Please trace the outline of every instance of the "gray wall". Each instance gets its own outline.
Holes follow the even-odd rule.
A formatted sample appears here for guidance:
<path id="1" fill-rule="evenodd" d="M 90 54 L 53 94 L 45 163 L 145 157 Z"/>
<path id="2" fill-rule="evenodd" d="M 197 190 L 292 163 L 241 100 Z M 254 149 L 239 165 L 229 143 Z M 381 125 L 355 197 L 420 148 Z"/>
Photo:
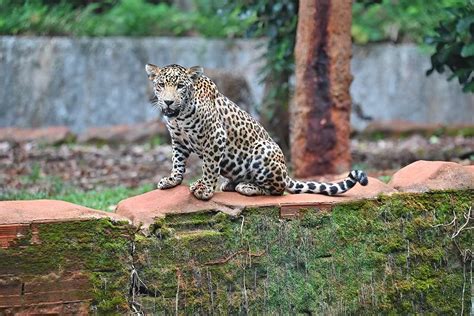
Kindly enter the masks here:
<path id="1" fill-rule="evenodd" d="M 220 68 L 244 75 L 252 86 L 252 97 L 260 102 L 264 89 L 259 83 L 259 68 L 263 62 L 257 58 L 263 53 L 262 42 L 242 40 L 209 40 L 197 38 L 94 38 L 0 37 L 0 126 L 36 127 L 50 125 L 66 125 L 76 132 L 82 132 L 86 127 L 140 122 L 156 118 L 158 114 L 148 103 L 149 93 L 143 65 L 149 62 L 159 65 L 178 63 L 186 66 L 201 65 L 207 68 Z M 399 45 L 379 44 L 362 47 L 355 47 L 352 68 L 354 79 L 351 89 L 354 101 L 360 104 L 367 115 L 384 120 L 403 119 L 419 122 L 474 123 L 474 95 L 463 94 L 455 81 L 447 83 L 443 76 L 435 75 L 427 78 L 424 73 L 429 67 L 429 57 L 421 53 L 416 46 L 408 44 Z M 358 128 L 364 127 L 366 123 L 353 115 L 353 124 Z"/>
<path id="2" fill-rule="evenodd" d="M 430 67 L 429 55 L 422 53 L 416 45 L 412 44 L 395 45 L 391 44 L 378 44 L 353 48 L 352 70 L 354 80 L 351 87 L 351 92 L 354 103 L 359 103 L 366 114 L 378 120 L 406 120 L 425 123 L 459 123 L 474 124 L 474 94 L 464 94 L 456 79 L 447 82 L 447 75 L 442 75 L 435 73 L 428 77 L 424 74 Z M 357 128 L 363 128 L 367 123 L 352 115 L 352 124 Z"/>
<path id="3" fill-rule="evenodd" d="M 86 127 L 140 122 L 156 118 L 158 114 L 150 105 L 148 100 L 150 96 L 144 65 L 150 63 L 161 65 L 176 63 L 188 66 L 199 65 L 210 68 L 221 68 L 238 73 L 243 73 L 249 82 L 258 82 L 259 57 L 263 50 L 256 48 L 258 41 L 231 40 L 208 40 L 197 38 L 80 38 L 0 37 L 0 126 L 38 127 L 48 125 L 67 125 L 77 132 L 83 131 Z M 253 98 L 260 99 L 262 94 L 262 86 L 252 90 Z"/>

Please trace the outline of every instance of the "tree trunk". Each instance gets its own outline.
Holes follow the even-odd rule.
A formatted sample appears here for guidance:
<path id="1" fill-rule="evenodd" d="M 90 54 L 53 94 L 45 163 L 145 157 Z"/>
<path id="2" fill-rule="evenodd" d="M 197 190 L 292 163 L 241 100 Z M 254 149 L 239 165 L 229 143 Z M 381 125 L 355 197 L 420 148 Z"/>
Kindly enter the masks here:
<path id="1" fill-rule="evenodd" d="M 306 177 L 331 173 L 337 174 L 350 169 L 350 150 L 349 145 L 351 100 L 349 89 L 352 78 L 350 71 L 351 47 L 351 0 L 300 0 L 298 17 L 297 36 L 295 48 L 296 82 L 295 101 L 292 107 L 291 128 L 291 147 L 292 161 L 296 177 Z"/>

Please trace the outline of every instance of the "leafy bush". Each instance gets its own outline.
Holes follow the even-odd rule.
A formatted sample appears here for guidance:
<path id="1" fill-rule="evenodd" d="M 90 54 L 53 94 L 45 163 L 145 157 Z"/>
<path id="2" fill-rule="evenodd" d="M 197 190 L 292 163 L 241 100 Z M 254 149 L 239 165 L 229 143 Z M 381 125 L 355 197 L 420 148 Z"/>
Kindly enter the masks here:
<path id="1" fill-rule="evenodd" d="M 195 9 L 189 12 L 185 12 L 170 4 L 171 1 L 147 0 L 105 0 L 101 1 L 81 0 L 0 0 L 0 34 L 17 35 L 57 35 L 102 36 L 120 35 L 129 36 L 177 36 L 198 34 L 208 37 L 238 37 L 248 35 L 263 36 L 283 42 L 272 46 L 278 50 L 270 54 L 277 56 L 275 67 L 288 68 L 283 60 L 292 58 L 292 44 L 296 27 L 297 12 L 293 9 L 298 6 L 298 0 L 287 0 L 275 2 L 239 0 L 235 1 L 223 0 L 196 0 L 192 2 Z M 353 4 L 353 16 L 352 35 L 355 42 L 361 44 L 377 41 L 414 41 L 420 43 L 425 35 L 432 35 L 435 26 L 449 14 L 445 9 L 454 5 L 465 5 L 467 0 L 356 0 Z"/>
<path id="2" fill-rule="evenodd" d="M 474 1 L 466 6 L 459 6 L 448 11 L 449 17 L 441 22 L 435 30 L 437 34 L 426 38 L 426 42 L 436 46 L 436 51 L 431 57 L 432 68 L 427 73 L 428 75 L 436 71 L 443 74 L 445 67 L 451 70 L 452 74 L 448 81 L 456 77 L 463 88 L 463 92 L 474 92 Z"/>
<path id="3" fill-rule="evenodd" d="M 181 35 L 190 29 L 192 26 L 186 16 L 175 8 L 163 3 L 156 5 L 140 0 L 121 0 L 119 3 L 103 14 L 92 14 L 87 16 L 84 20 L 84 24 L 80 26 L 79 35 L 104 36 L 127 35 L 132 36 L 155 35 Z"/>
<path id="4" fill-rule="evenodd" d="M 254 17 L 248 20 L 249 24 L 246 33 L 247 36 L 256 37 L 266 37 L 268 40 L 267 51 L 265 55 L 267 62 L 264 70 L 266 74 L 273 72 L 293 72 L 293 52 L 296 36 L 296 32 L 298 8 L 298 1 L 292 0 L 284 0 L 273 3 L 265 1 L 250 1 L 240 0 L 233 3 L 238 9 L 242 17 Z"/>
<path id="5" fill-rule="evenodd" d="M 42 5 L 36 1 L 27 1 L 20 5 L 13 0 L 0 0 L 0 30 L 0 34 L 7 34 L 11 35 L 24 34 L 28 35 L 47 34 L 64 35 L 68 33 L 74 22 L 77 18 L 77 14 L 74 14 L 71 6 L 67 3 L 63 3 L 50 7 Z"/>
<path id="6" fill-rule="evenodd" d="M 432 34 L 434 29 L 438 23 L 448 15 L 446 8 L 457 5 L 466 5 L 466 0 L 438 0 L 434 1 L 420 0 L 358 0 L 353 3 L 353 14 L 352 35 L 355 42 L 361 44 L 389 40 L 394 42 L 407 41 L 422 43 L 425 36 Z"/>
<path id="7" fill-rule="evenodd" d="M 296 34 L 298 10 L 298 0 L 282 0 L 275 2 L 263 0 L 256 1 L 238 0 L 227 5 L 234 11 L 240 12 L 240 16 L 248 22 L 246 35 L 252 37 L 263 37 L 267 39 L 265 52 L 262 57 L 265 61 L 262 71 L 262 81 L 266 82 L 264 100 L 259 109 L 261 122 L 275 139 L 277 140 L 284 151 L 288 151 L 289 145 L 288 106 L 291 89 L 290 78 L 294 68 L 294 49 L 296 38 Z"/>
<path id="8" fill-rule="evenodd" d="M 65 1 L 52 1 L 40 0 L 21 1 L 11 0 L 0 0 L 0 34 L 19 35 L 65 35 L 88 36 L 164 36 L 198 34 L 208 37 L 227 37 L 242 36 L 246 26 L 246 20 L 241 19 L 235 11 L 225 15 L 216 13 L 217 9 L 213 6 L 209 6 L 209 0 L 196 0 L 196 6 L 209 8 L 205 10 L 196 10 L 192 12 L 184 12 L 175 7 L 165 3 L 154 4 L 143 0 L 125 0 L 96 2 L 84 5 Z"/>

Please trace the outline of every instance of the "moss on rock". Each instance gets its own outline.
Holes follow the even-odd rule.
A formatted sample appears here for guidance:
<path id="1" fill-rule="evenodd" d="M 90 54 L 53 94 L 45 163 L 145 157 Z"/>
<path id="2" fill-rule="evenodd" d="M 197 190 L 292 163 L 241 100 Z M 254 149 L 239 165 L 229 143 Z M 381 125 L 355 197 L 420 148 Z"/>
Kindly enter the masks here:
<path id="1" fill-rule="evenodd" d="M 278 208 L 247 209 L 239 217 L 231 217 L 223 213 L 212 211 L 193 214 L 178 214 L 159 219 L 151 228 L 152 236 L 141 235 L 126 223 L 115 223 L 107 219 L 53 223 L 34 223 L 8 249 L 0 249 L 0 282 L 17 291 L 28 289 L 28 284 L 58 293 L 55 280 L 63 280 L 63 288 L 78 281 L 80 286 L 69 294 L 84 300 L 92 299 L 91 308 L 99 314 L 124 313 L 140 309 L 148 314 L 300 314 L 363 314 L 388 313 L 469 314 L 471 286 L 468 278 L 471 272 L 473 229 L 459 231 L 466 220 L 465 216 L 473 204 L 473 190 L 416 194 L 400 194 L 338 205 L 330 212 L 316 209 L 301 209 L 299 218 L 291 220 L 281 220 Z"/>
<path id="2" fill-rule="evenodd" d="M 240 217 L 232 218 L 221 213 L 183 214 L 165 218 L 157 225 L 156 236 L 137 242 L 135 264 L 146 288 L 138 298 L 146 312 L 162 311 L 184 313 L 314 313 L 318 314 L 361 313 L 460 313 L 464 286 L 464 314 L 469 312 L 470 286 L 463 274 L 463 267 L 469 268 L 471 257 L 463 258 L 460 251 L 472 250 L 472 230 L 463 231 L 455 239 L 450 238 L 465 220 L 463 216 L 472 205 L 473 191 L 466 191 L 395 195 L 372 200 L 338 205 L 330 212 L 302 209 L 300 218 L 291 221 L 281 220 L 277 208 L 247 209 Z M 448 225 L 453 219 L 455 213 L 458 220 L 456 224 Z"/>
<path id="3" fill-rule="evenodd" d="M 8 284 L 10 275 L 20 279 L 23 284 L 36 283 L 41 290 L 41 284 L 50 284 L 52 275 L 58 279 L 64 279 L 71 275 L 83 275 L 88 279 L 87 286 L 83 288 L 81 293 L 74 294 L 76 299 L 92 300 L 90 307 L 100 313 L 119 312 L 124 312 L 128 310 L 129 271 L 132 260 L 129 250 L 133 235 L 132 231 L 127 223 L 115 223 L 108 219 L 33 224 L 38 235 L 32 238 L 32 228 L 24 236 L 20 236 L 12 246 L 6 249 L 0 249 L 0 281 Z M 56 292 L 60 289 L 51 288 Z M 25 291 L 29 291 L 27 285 Z M 51 294 L 53 298 L 57 294 Z"/>

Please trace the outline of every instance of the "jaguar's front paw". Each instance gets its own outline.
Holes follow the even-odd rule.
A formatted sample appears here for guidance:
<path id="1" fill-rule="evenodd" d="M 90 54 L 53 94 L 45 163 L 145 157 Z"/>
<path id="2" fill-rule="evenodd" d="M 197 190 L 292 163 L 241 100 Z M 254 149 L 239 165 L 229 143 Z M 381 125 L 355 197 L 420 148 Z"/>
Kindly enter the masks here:
<path id="1" fill-rule="evenodd" d="M 200 179 L 190 184 L 190 191 L 193 192 L 197 189 L 196 188 L 201 186 L 204 185 L 202 179 Z"/>
<path id="2" fill-rule="evenodd" d="M 190 185 L 190 190 L 194 195 L 197 199 L 204 200 L 208 200 L 212 197 L 214 192 L 213 188 L 205 185 L 201 179 Z"/>
<path id="3" fill-rule="evenodd" d="M 180 184 L 181 182 L 180 180 L 173 177 L 164 177 L 158 182 L 157 187 L 159 189 L 167 189 L 172 188 Z"/>

